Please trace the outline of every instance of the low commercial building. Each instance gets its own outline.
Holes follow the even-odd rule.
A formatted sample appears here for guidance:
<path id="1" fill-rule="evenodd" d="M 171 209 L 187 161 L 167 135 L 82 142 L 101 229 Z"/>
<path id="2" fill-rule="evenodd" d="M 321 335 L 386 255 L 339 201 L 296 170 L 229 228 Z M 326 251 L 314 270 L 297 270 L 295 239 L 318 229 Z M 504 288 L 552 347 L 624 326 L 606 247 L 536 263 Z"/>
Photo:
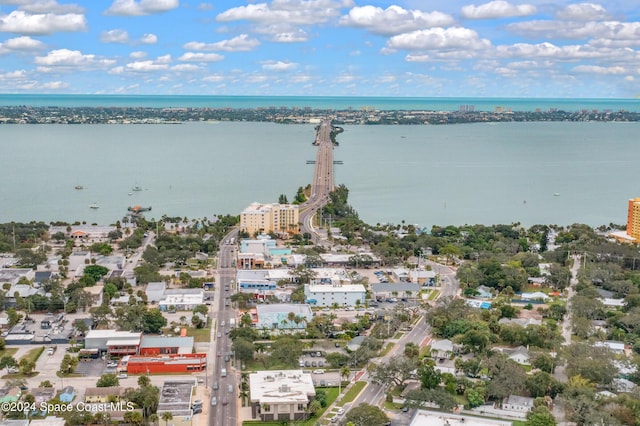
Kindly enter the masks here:
<path id="1" fill-rule="evenodd" d="M 447 413 L 424 410 L 417 410 L 411 421 L 410 426 L 512 426 L 512 422 L 486 418 L 477 417 L 466 415 L 459 415 Z"/>
<path id="2" fill-rule="evenodd" d="M 170 423 L 176 426 L 191 426 L 193 414 L 192 409 L 192 403 L 193 389 L 196 385 L 196 380 L 173 380 L 164 382 L 160 395 L 157 412 L 158 415 L 161 419 L 163 413 L 167 412 L 171 413 L 173 417 Z"/>
<path id="3" fill-rule="evenodd" d="M 311 374 L 298 370 L 286 370 L 282 371 L 259 371 L 249 375 L 252 418 L 264 421 L 293 421 L 305 418 L 308 406 L 315 396 L 315 390 Z"/>
<path id="4" fill-rule="evenodd" d="M 145 293 L 147 297 L 147 301 L 150 303 L 156 303 L 160 301 L 164 298 L 166 287 L 166 283 L 161 281 L 162 282 L 152 282 L 148 283 L 146 288 Z"/>
<path id="5" fill-rule="evenodd" d="M 137 355 L 142 337 L 142 332 L 131 332 L 111 330 L 89 330 L 85 337 L 85 349 L 90 350 L 94 349 L 100 352 L 106 352 L 110 355 L 114 356 Z"/>
<path id="6" fill-rule="evenodd" d="M 421 289 L 421 285 L 416 283 L 404 282 L 400 282 L 398 283 L 374 283 L 370 285 L 371 290 L 373 294 L 373 297 L 379 300 L 392 297 L 411 298 L 415 298 L 419 296 Z"/>
<path id="7" fill-rule="evenodd" d="M 335 305 L 343 307 L 360 305 L 364 306 L 365 302 L 366 290 L 364 286 L 360 284 L 338 285 L 320 285 L 306 284 L 304 288 L 305 292 L 305 298 L 308 304 L 317 306 L 328 307 Z"/>
<path id="8" fill-rule="evenodd" d="M 256 328 L 262 330 L 278 330 L 305 329 L 307 324 L 312 320 L 313 314 L 308 304 L 261 304 L 256 306 L 257 318 Z M 291 320 L 290 313 L 295 314 Z"/>
<path id="9" fill-rule="evenodd" d="M 177 311 L 190 311 L 196 306 L 204 304 L 204 290 L 191 288 L 192 289 L 169 289 L 165 290 L 163 299 L 158 302 L 160 310 L 165 311 L 171 310 L 173 309 Z"/>
<path id="10" fill-rule="evenodd" d="M 143 336 L 140 344 L 139 355 L 144 356 L 169 355 L 188 354 L 192 354 L 194 346 L 194 338 L 187 336 L 164 337 L 156 336 Z"/>
<path id="11" fill-rule="evenodd" d="M 123 359 L 118 368 L 130 374 L 159 374 L 182 373 L 191 373 L 205 371 L 207 364 L 206 353 L 187 353 L 189 354 L 173 355 L 145 356 L 130 356 Z"/>

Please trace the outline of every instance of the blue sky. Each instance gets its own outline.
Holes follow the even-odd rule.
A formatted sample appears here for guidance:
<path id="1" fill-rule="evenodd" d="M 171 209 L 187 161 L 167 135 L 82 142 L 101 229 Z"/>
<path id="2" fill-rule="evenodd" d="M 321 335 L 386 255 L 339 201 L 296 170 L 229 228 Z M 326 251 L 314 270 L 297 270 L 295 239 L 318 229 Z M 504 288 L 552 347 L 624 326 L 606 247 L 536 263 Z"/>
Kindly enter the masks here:
<path id="1" fill-rule="evenodd" d="M 396 96 L 435 97 L 471 96 L 492 97 L 552 97 L 631 98 L 640 95 L 640 3 L 636 0 L 609 0 L 599 3 L 567 1 L 521 1 L 331 0 L 216 0 L 212 1 L 164 0 L 0 0 L 0 93 L 175 94 L 232 95 Z"/>

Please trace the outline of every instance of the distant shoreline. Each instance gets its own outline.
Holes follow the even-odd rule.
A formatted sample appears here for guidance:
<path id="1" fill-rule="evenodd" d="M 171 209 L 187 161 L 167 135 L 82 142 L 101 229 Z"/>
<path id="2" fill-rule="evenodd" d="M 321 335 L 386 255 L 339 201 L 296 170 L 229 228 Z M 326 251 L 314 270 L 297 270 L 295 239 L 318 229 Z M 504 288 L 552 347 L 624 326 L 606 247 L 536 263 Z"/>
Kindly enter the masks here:
<path id="1" fill-rule="evenodd" d="M 513 111 L 498 107 L 493 111 L 477 111 L 473 105 L 461 105 L 458 111 L 421 110 L 387 110 L 371 108 L 353 109 L 294 108 L 286 107 L 244 108 L 181 107 L 167 108 L 145 107 L 51 107 L 23 106 L 0 106 L 0 124 L 177 124 L 189 122 L 230 121 L 271 122 L 285 124 L 317 124 L 322 118 L 331 117 L 334 124 L 339 125 L 434 125 L 476 123 L 531 122 L 640 122 L 640 112 L 607 109 L 595 110 L 564 111 L 556 108 L 551 108 L 545 111 Z"/>

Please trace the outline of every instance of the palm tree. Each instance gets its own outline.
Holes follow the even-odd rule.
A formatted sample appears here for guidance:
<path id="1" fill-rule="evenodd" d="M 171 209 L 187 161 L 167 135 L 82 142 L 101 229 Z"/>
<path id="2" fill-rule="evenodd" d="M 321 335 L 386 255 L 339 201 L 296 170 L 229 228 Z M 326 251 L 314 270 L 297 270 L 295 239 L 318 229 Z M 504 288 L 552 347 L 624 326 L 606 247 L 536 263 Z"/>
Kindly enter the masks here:
<path id="1" fill-rule="evenodd" d="M 168 412 L 163 412 L 161 418 L 162 416 L 162 420 L 163 420 L 166 422 L 166 426 L 168 426 L 168 422 L 173 419 L 173 417 L 172 413 L 167 411 Z"/>
<path id="2" fill-rule="evenodd" d="M 155 413 L 154 413 L 149 416 L 149 421 L 152 425 L 157 426 L 159 422 L 159 416 Z"/>

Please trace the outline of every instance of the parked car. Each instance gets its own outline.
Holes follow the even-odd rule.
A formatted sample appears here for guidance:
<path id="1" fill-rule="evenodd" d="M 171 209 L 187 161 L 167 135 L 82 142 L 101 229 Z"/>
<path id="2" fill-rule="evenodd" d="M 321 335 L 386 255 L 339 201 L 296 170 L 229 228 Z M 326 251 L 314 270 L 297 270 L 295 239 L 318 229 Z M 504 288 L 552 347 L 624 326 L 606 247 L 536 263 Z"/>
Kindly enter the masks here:
<path id="1" fill-rule="evenodd" d="M 219 385 L 218 382 L 214 382 L 212 389 L 214 390 L 218 390 L 219 389 Z"/>
<path id="2" fill-rule="evenodd" d="M 120 379 L 124 379 L 128 378 L 128 374 L 126 373 L 122 373 L 118 374 L 117 378 Z"/>

